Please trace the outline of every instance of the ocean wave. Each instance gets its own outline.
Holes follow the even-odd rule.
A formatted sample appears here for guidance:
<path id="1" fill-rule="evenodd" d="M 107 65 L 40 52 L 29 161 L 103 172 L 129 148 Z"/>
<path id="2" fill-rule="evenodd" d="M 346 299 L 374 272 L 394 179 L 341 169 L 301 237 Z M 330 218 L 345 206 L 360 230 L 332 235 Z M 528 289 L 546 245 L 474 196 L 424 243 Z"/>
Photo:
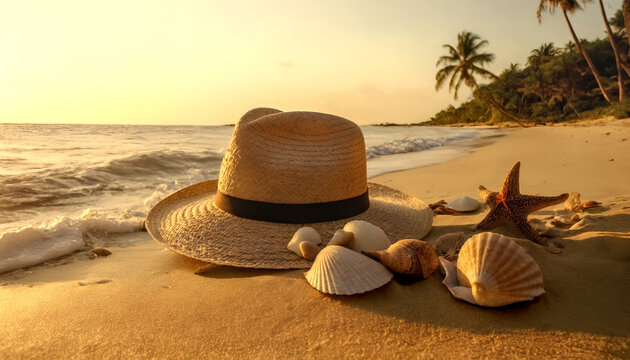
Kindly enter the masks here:
<path id="1" fill-rule="evenodd" d="M 149 153 L 133 155 L 122 159 L 115 159 L 102 166 L 93 169 L 94 171 L 126 177 L 133 176 L 137 176 L 153 174 L 157 171 L 162 172 L 168 172 L 202 166 L 214 165 L 221 162 L 223 155 L 215 152 L 191 153 L 180 151 L 156 151 Z"/>
<path id="2" fill-rule="evenodd" d="M 147 183 L 146 178 L 154 178 L 167 177 L 173 179 L 201 169 L 213 172 L 217 172 L 223 155 L 213 152 L 191 153 L 180 151 L 155 151 L 150 153 L 137 154 L 117 159 L 112 159 L 104 163 L 98 164 L 61 167 L 38 171 L 0 176 L 0 210 L 15 210 L 43 206 L 54 206 L 66 200 L 99 194 L 106 191 L 115 192 L 145 187 Z"/>
<path id="3" fill-rule="evenodd" d="M 406 137 L 377 145 L 368 147 L 366 150 L 366 156 L 368 160 L 377 156 L 391 155 L 414 152 L 425 150 L 441 146 L 443 146 L 449 142 L 468 139 L 476 137 L 478 133 L 472 132 L 468 132 L 448 137 L 429 138 L 419 137 Z"/>
<path id="4" fill-rule="evenodd" d="M 142 227 L 141 221 L 137 219 L 113 219 L 88 209 L 78 218 L 60 216 L 37 225 L 27 226 L 7 231 L 0 234 L 0 273 L 17 269 L 41 263 L 45 261 L 63 256 L 85 248 L 91 242 L 91 235 L 98 234 L 126 233 L 140 231 Z"/>

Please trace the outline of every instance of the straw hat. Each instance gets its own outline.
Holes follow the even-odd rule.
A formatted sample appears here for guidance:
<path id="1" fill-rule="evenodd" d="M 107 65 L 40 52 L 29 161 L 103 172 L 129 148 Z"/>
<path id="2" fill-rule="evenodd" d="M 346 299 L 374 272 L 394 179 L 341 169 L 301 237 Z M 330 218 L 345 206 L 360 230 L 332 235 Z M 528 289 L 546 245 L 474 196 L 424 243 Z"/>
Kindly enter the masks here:
<path id="1" fill-rule="evenodd" d="M 419 200 L 388 187 L 367 182 L 365 144 L 361 129 L 353 122 L 337 116 L 313 112 L 284 112 L 268 108 L 257 108 L 246 113 L 235 127 L 229 147 L 223 159 L 219 178 L 187 187 L 169 196 L 153 207 L 147 217 L 146 228 L 152 237 L 166 247 L 186 256 L 212 263 L 253 268 L 285 269 L 292 268 L 308 268 L 313 263 L 289 251 L 286 247 L 296 230 L 303 226 L 311 226 L 317 230 L 325 244 L 336 230 L 341 229 L 345 223 L 357 219 L 367 221 L 381 227 L 392 241 L 404 238 L 422 238 L 430 231 L 432 222 L 432 213 L 429 207 Z"/>

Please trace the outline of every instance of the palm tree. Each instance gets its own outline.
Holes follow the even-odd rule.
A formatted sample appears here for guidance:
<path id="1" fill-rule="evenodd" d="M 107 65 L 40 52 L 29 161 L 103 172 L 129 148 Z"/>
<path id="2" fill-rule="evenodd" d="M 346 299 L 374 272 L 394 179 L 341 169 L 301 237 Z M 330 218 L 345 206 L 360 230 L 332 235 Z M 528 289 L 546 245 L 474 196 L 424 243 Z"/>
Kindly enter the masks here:
<path id="1" fill-rule="evenodd" d="M 524 126 L 523 122 L 528 120 L 519 117 L 505 110 L 491 95 L 484 92 L 479 86 L 477 82 L 476 77 L 488 79 L 498 79 L 498 77 L 483 67 L 494 60 L 494 54 L 490 53 L 481 52 L 481 48 L 488 44 L 487 40 L 481 40 L 479 36 L 467 31 L 462 31 L 458 36 L 458 41 L 456 47 L 446 44 L 442 45 L 447 49 L 449 54 L 441 57 L 437 61 L 436 66 L 443 66 L 436 74 L 436 83 L 435 87 L 438 91 L 446 82 L 450 77 L 449 86 L 449 92 L 454 92 L 454 99 L 458 100 L 458 91 L 462 83 L 471 88 L 473 95 L 487 101 L 502 114 Z"/>
<path id="2" fill-rule="evenodd" d="M 600 9 L 608 36 L 612 47 L 615 58 L 618 76 L 619 101 L 623 101 L 624 97 L 623 80 L 623 75 L 621 71 L 621 61 L 618 49 L 616 44 L 614 40 L 613 33 L 609 24 L 603 4 L 603 0 L 598 0 L 599 2 Z"/>
<path id="3" fill-rule="evenodd" d="M 563 50 L 562 48 L 563 53 L 571 53 L 575 52 L 576 48 L 575 43 L 571 41 L 569 41 L 564 45 Z"/>
<path id="4" fill-rule="evenodd" d="M 624 38 L 630 42 L 628 38 L 628 28 L 630 28 L 630 0 L 626 0 L 623 5 L 622 8 L 617 11 L 613 17 L 609 19 L 609 23 L 614 31 L 614 37 L 618 40 L 624 40 Z M 625 70 L 626 74 L 630 77 L 630 65 L 628 65 L 628 55 L 630 55 L 630 47 L 629 50 L 629 54 L 625 55 L 622 53 L 618 53 L 621 61 L 621 67 Z M 628 22 L 626 27 L 626 20 L 625 16 L 627 16 Z"/>
<path id="5" fill-rule="evenodd" d="M 625 25 L 626 32 L 628 35 L 628 41 L 630 46 L 630 0 L 624 0 L 623 5 L 622 11 Z M 630 57 L 630 48 L 629 46 L 628 54 Z"/>
<path id="6" fill-rule="evenodd" d="M 609 17 L 609 22 L 611 26 L 614 31 L 614 35 L 618 38 L 622 39 L 627 36 L 624 18 L 623 11 L 620 7 L 610 19 Z"/>
<path id="7" fill-rule="evenodd" d="M 576 11 L 581 9 L 581 7 L 577 0 L 540 0 L 536 15 L 540 24 L 541 20 L 542 12 L 548 9 L 552 14 L 556 7 L 560 7 L 570 31 L 572 37 L 577 49 L 584 57 L 598 85 L 603 96 L 607 102 L 612 104 L 610 97 L 603 84 L 599 74 L 592 61 L 581 45 L 568 17 L 567 13 L 573 13 Z M 581 0 L 585 2 L 589 0 Z"/>
<path id="8" fill-rule="evenodd" d="M 536 68 L 542 64 L 548 61 L 552 58 L 558 53 L 558 49 L 555 48 L 553 43 L 544 43 L 538 48 L 531 51 L 527 61 L 529 66 Z"/>

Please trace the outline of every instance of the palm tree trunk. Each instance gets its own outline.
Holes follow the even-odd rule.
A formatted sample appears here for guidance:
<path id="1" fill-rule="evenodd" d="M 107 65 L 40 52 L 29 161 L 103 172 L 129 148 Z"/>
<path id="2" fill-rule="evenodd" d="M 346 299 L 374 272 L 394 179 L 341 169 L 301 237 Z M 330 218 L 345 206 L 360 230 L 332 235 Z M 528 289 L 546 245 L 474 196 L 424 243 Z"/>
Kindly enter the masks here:
<path id="1" fill-rule="evenodd" d="M 530 122 L 530 120 L 523 118 L 504 109 L 502 105 L 501 105 L 493 98 L 491 94 L 487 93 L 481 89 L 475 84 L 473 88 L 473 95 L 478 96 L 483 102 L 483 99 L 487 100 L 492 106 L 502 114 L 507 117 L 515 121 L 522 127 L 526 128 L 529 127 L 523 123 Z"/>
<path id="2" fill-rule="evenodd" d="M 602 0 L 599 0 L 600 9 L 604 22 L 609 39 L 614 53 L 618 75 L 619 100 L 620 101 L 624 101 L 623 77 L 622 79 L 621 61 L 617 47 L 613 37 L 612 31 L 608 22 Z"/>
<path id="3" fill-rule="evenodd" d="M 585 59 L 598 85 L 603 96 L 608 103 L 612 104 L 610 97 L 602 84 L 600 76 L 590 58 L 586 52 L 581 45 L 574 31 L 567 14 L 563 9 L 563 14 L 569 28 L 572 37 L 575 43 L 577 48 Z"/>
<path id="4" fill-rule="evenodd" d="M 626 27 L 626 32 L 628 35 L 628 41 L 630 46 L 630 0 L 624 0 L 622 11 L 624 19 L 625 29 Z M 628 56 L 630 56 L 630 47 L 629 45 Z"/>

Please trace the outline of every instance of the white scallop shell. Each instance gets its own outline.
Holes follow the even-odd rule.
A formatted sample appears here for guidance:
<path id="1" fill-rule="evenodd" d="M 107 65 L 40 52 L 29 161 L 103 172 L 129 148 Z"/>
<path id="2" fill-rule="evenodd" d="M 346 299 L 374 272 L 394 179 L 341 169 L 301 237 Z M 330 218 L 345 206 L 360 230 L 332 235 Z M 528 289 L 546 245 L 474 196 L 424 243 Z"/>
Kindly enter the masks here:
<path id="1" fill-rule="evenodd" d="M 300 243 L 304 241 L 310 242 L 316 245 L 320 244 L 322 241 L 320 236 L 314 228 L 310 227 L 303 227 L 298 229 L 290 241 L 287 246 L 288 249 L 300 256 L 302 256 L 302 253 L 300 249 Z"/>
<path id="2" fill-rule="evenodd" d="M 469 197 L 464 196 L 453 200 L 445 206 L 451 208 L 459 212 L 468 212 L 475 211 L 480 208 L 480 203 L 476 200 Z"/>
<path id="3" fill-rule="evenodd" d="M 369 252 L 387 249 L 391 244 L 391 243 L 384 231 L 377 226 L 365 221 L 357 220 L 346 223 L 343 229 L 344 231 L 353 233 L 354 238 L 350 243 L 350 248 L 358 252 L 364 251 Z"/>
<path id="4" fill-rule="evenodd" d="M 392 279 L 393 275 L 389 272 L 385 266 L 359 253 L 344 247 L 335 245 L 330 245 L 321 250 L 315 259 L 311 269 L 305 273 L 306 280 L 316 289 L 324 293 L 340 295 L 348 295 L 361 293 L 370 291 L 384 285 Z"/>
<path id="5" fill-rule="evenodd" d="M 544 293 L 542 273 L 539 267 L 532 257 L 522 248 L 508 237 L 493 233 L 481 233 L 472 237 L 465 242 L 460 251 L 456 265 L 440 257 L 440 262 L 446 273 L 444 283 L 454 297 L 477 305 L 492 307 L 501 306 L 523 301 L 531 300 Z"/>

